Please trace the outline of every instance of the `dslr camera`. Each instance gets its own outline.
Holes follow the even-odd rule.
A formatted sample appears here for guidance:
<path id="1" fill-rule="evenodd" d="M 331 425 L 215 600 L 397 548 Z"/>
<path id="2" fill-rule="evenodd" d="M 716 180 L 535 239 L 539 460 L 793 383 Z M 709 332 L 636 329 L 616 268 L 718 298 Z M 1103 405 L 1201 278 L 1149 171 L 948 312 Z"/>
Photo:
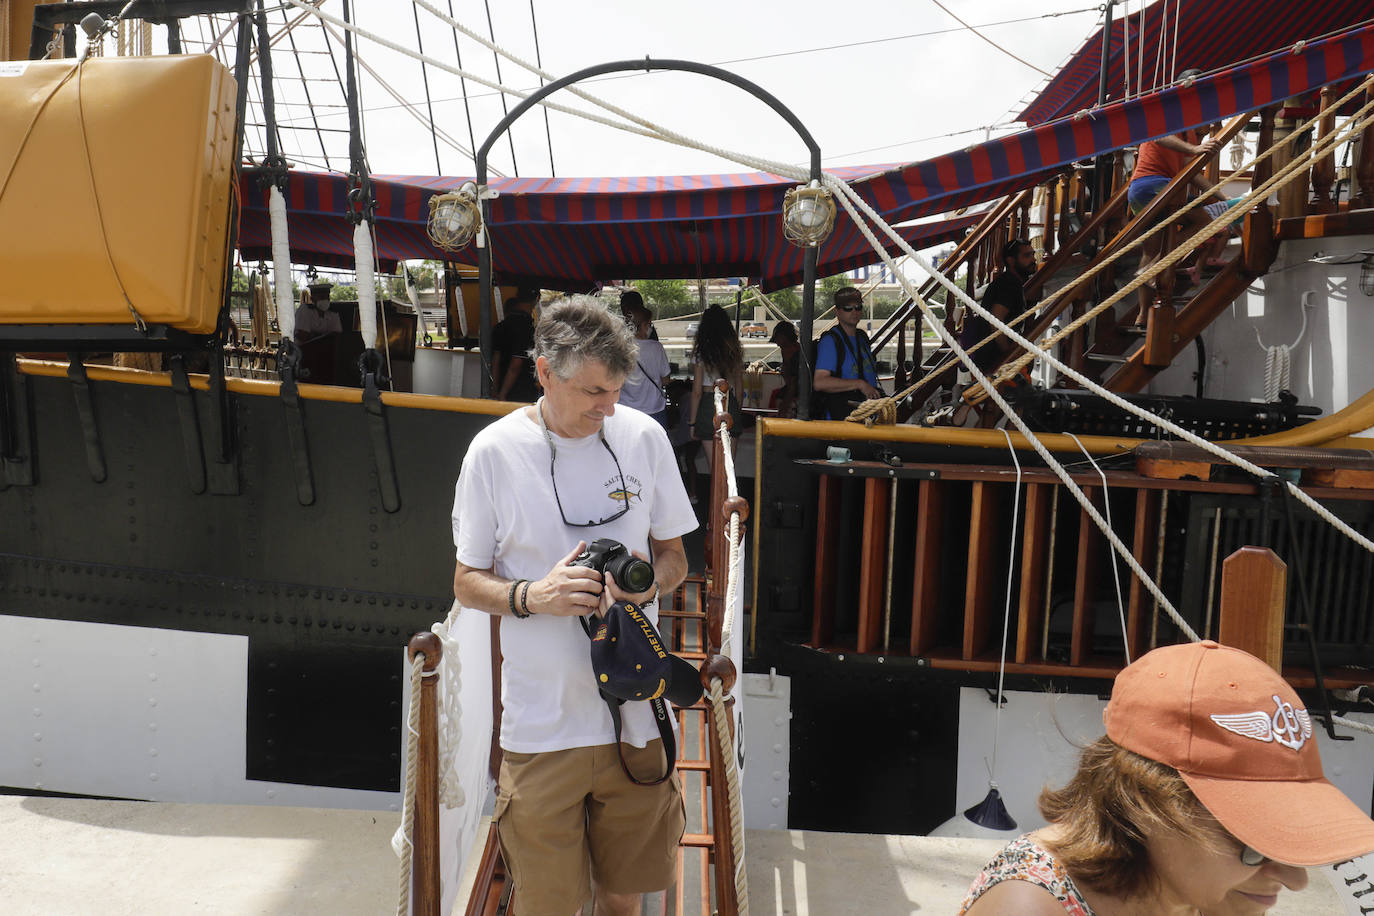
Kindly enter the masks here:
<path id="1" fill-rule="evenodd" d="M 592 541 L 588 547 L 572 561 L 570 565 L 587 567 L 599 571 L 603 576 L 608 572 L 614 576 L 619 586 L 627 592 L 640 593 L 648 590 L 654 584 L 654 571 L 651 564 L 634 556 L 624 545 L 613 539 L 601 538 Z"/>

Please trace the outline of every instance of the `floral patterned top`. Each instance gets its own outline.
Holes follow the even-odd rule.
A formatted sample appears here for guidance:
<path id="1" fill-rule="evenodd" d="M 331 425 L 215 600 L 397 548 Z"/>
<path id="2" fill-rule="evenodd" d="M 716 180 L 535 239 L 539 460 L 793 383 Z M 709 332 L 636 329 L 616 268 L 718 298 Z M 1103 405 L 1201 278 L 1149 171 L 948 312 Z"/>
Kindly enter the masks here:
<path id="1" fill-rule="evenodd" d="M 1010 880 L 1024 881 L 1047 890 L 1062 904 L 1065 913 L 1071 916 L 1093 916 L 1093 911 L 1063 866 L 1049 851 L 1025 834 L 1011 841 L 983 870 L 975 879 L 959 911 L 961 916 L 988 890 L 999 883 Z"/>

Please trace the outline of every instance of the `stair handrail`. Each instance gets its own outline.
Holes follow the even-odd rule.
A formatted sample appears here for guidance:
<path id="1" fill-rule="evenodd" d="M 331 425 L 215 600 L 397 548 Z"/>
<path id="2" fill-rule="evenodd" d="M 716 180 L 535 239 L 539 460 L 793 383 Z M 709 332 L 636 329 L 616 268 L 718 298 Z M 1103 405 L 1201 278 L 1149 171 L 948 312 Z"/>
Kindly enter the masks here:
<path id="1" fill-rule="evenodd" d="M 969 259 L 976 249 L 1006 217 L 1035 190 L 1031 187 L 1006 197 L 994 207 L 990 209 L 941 265 L 941 272 L 949 277 Z M 917 310 L 915 303 L 908 298 L 892 315 L 887 318 L 872 337 L 871 347 L 876 354 L 895 336 L 897 327 L 911 319 Z M 934 290 L 935 280 L 928 280 L 919 290 L 922 296 L 929 296 Z"/>
<path id="2" fill-rule="evenodd" d="M 1129 188 L 1128 182 L 1117 190 L 1104 206 L 1092 214 L 1088 221 L 1066 242 L 1059 246 L 1022 288 L 1028 301 L 1039 291 L 1053 274 L 1063 267 L 1076 251 L 1125 205 Z M 960 367 L 959 359 L 951 356 L 923 376 L 913 394 L 915 399 L 922 400 L 934 389 L 949 382 L 951 374 Z M 1014 327 L 1035 314 L 1038 304 L 1019 315 L 1009 319 L 1007 323 Z M 969 349 L 970 354 L 998 336 L 1000 332 L 995 332 Z"/>
<path id="3" fill-rule="evenodd" d="M 740 547 L 750 504 L 738 493 L 730 431 L 733 420 L 727 407 L 729 386 L 725 380 L 717 380 L 714 392 L 715 414 L 711 425 L 715 431 L 711 469 L 710 522 L 707 547 L 706 658 L 699 673 L 707 694 L 708 729 L 715 740 L 708 741 L 713 815 L 713 851 L 717 912 L 722 916 L 748 916 L 749 905 L 742 810 L 735 746 L 733 699 L 727 695 L 736 684 L 737 670 L 730 656 L 733 643 L 735 597 L 743 586 L 738 580 Z"/>
<path id="4" fill-rule="evenodd" d="M 1370 100 L 1355 113 L 1342 131 L 1326 137 L 1296 156 L 1271 178 L 1251 191 L 1163 258 L 1144 274 L 1138 276 L 1111 296 L 1052 335 L 1041 347 L 1049 348 L 1168 269 L 1258 201 L 1265 201 L 1271 193 L 1306 173 L 1313 157 L 1320 155 L 1351 138 L 1360 130 L 1374 122 L 1374 116 L 1368 113 L 1374 106 L 1374 94 Z M 1200 197 L 1189 202 L 1165 221 L 1158 223 L 1131 244 L 1138 244 L 1156 232 L 1163 231 L 1204 199 Z M 1000 384 L 1018 372 L 1035 358 L 1034 354 L 1023 353 L 1012 362 L 1003 365 L 993 384 Z M 964 393 L 964 398 L 972 403 L 980 403 L 987 397 L 981 386 L 974 385 Z M 1302 134 L 1300 129 L 1274 144 L 1262 155 L 1266 157 Z M 1374 85 L 1373 76 L 1351 93 L 1350 97 L 1362 90 L 1365 84 Z M 1129 248 L 1124 246 L 1115 256 L 1123 255 Z M 1104 261 L 1094 272 L 1106 266 Z M 1079 285 L 1091 275 L 1085 274 Z M 988 341 L 999 335 L 989 334 Z"/>

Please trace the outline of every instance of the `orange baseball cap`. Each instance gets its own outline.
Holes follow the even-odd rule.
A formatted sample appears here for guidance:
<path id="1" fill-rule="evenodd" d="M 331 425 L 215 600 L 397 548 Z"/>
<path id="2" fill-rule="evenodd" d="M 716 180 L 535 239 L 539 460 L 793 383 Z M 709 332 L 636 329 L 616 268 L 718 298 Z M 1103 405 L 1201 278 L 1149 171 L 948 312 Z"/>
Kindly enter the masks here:
<path id="1" fill-rule="evenodd" d="M 1118 674 L 1103 718 L 1108 737 L 1120 746 L 1177 770 L 1197 798 L 1232 835 L 1264 856 L 1294 866 L 1315 866 L 1337 863 L 1374 851 L 1374 820 L 1324 778 L 1312 720 L 1295 691 L 1271 668 L 1251 654 L 1210 641 L 1162 647 L 1146 654 Z"/>

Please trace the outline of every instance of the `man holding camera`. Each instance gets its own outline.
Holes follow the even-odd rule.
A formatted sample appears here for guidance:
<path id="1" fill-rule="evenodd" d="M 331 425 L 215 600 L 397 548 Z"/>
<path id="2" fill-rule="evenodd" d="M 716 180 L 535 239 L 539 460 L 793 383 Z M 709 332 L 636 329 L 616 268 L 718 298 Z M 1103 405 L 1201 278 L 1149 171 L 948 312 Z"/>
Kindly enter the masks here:
<path id="1" fill-rule="evenodd" d="M 668 763 L 649 703 L 624 702 L 620 745 L 589 656 L 589 638 L 579 617 L 607 610 L 613 601 L 633 603 L 656 624 L 658 595 L 674 590 L 687 573 L 681 537 L 698 526 L 663 428 L 642 412 L 616 406 L 623 383 L 635 365 L 636 344 L 628 327 L 592 297 L 576 296 L 547 307 L 536 330 L 534 355 L 544 397 L 488 426 L 475 437 L 464 459 L 456 490 L 453 520 L 457 557 L 454 590 L 460 604 L 501 617 L 502 681 L 501 763 L 495 821 L 521 916 L 569 916 L 595 894 L 598 915 L 639 914 L 642 894 L 669 887 L 686 818 L 677 778 L 654 780 Z M 653 586 L 628 594 L 610 573 L 576 562 L 590 541 L 616 540 L 653 564 Z"/>

